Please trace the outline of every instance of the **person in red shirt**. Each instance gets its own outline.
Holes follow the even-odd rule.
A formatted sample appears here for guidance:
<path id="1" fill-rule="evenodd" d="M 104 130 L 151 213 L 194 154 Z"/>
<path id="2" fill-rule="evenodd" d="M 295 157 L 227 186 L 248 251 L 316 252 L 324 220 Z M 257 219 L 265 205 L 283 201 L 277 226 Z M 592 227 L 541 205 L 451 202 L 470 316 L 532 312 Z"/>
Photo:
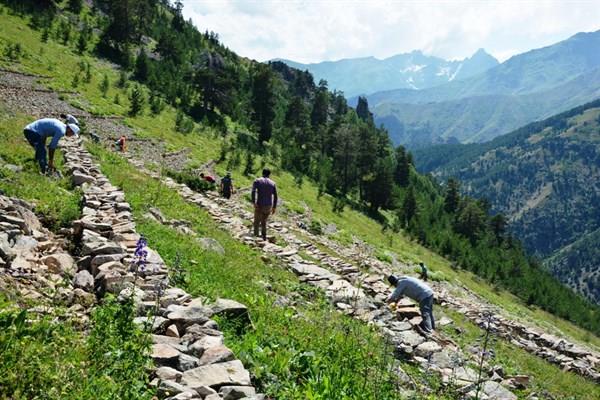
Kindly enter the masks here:
<path id="1" fill-rule="evenodd" d="M 200 173 L 200 177 L 207 182 L 212 183 L 210 184 L 215 184 L 216 182 L 215 178 L 213 176 L 209 175 L 205 175 L 204 173 Z"/>
<path id="2" fill-rule="evenodd" d="M 124 135 L 122 135 L 115 143 L 121 152 L 125 152 L 126 150 L 126 136 Z"/>

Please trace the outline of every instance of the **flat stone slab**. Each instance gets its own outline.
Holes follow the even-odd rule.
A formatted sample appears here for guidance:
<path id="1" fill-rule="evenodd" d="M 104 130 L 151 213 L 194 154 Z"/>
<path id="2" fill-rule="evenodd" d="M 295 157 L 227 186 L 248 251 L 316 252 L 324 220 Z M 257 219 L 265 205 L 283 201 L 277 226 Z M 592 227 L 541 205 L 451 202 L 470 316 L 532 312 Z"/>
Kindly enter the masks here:
<path id="1" fill-rule="evenodd" d="M 311 275 L 315 276 L 315 279 L 327 279 L 333 281 L 340 279 L 340 276 L 332 273 L 326 269 L 310 264 L 294 263 L 290 266 L 294 272 L 298 275 Z"/>
<path id="2" fill-rule="evenodd" d="M 216 346 L 205 349 L 200 359 L 200 365 L 205 365 L 230 361 L 234 360 L 234 354 L 230 349 L 223 345 Z"/>
<path id="3" fill-rule="evenodd" d="M 398 332 L 396 336 L 397 339 L 401 341 L 401 342 L 409 345 L 413 347 L 415 347 L 419 345 L 424 342 L 425 342 L 425 340 L 422 336 L 415 332 L 411 330 L 410 331 L 406 331 Z"/>
<path id="4" fill-rule="evenodd" d="M 173 321 L 188 324 L 198 323 L 201 324 L 208 321 L 211 311 L 204 307 L 196 307 L 198 306 L 191 307 L 172 305 L 169 308 L 170 312 L 168 313 L 167 318 Z"/>
<path id="5" fill-rule="evenodd" d="M 184 372 L 181 381 L 182 384 L 193 389 L 199 388 L 203 386 L 218 387 L 228 385 L 247 386 L 251 385 L 249 372 L 245 369 L 239 360 L 232 361 L 202 366 Z"/>
<path id="6" fill-rule="evenodd" d="M 415 352 L 415 354 L 420 356 L 427 357 L 432 354 L 440 351 L 442 348 L 438 343 L 431 341 L 427 341 L 423 343 L 422 343 L 416 347 Z"/>
<path id="7" fill-rule="evenodd" d="M 342 279 L 338 279 L 333 282 L 327 289 L 328 295 L 332 297 L 333 301 L 340 302 L 350 303 L 351 304 L 355 301 L 360 300 L 365 298 L 365 294 L 362 290 L 355 287 L 347 281 Z"/>
<path id="8" fill-rule="evenodd" d="M 167 344 L 153 344 L 151 356 L 155 361 L 160 362 L 165 362 L 174 361 L 179 358 L 180 352 L 174 348 Z"/>

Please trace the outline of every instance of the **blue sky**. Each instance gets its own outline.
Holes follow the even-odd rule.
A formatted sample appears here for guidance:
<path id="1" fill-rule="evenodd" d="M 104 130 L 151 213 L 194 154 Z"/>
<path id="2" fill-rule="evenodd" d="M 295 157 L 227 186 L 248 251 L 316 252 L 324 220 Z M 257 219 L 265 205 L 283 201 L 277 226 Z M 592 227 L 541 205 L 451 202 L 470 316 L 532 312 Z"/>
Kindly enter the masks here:
<path id="1" fill-rule="evenodd" d="M 518 53 L 552 44 L 578 32 L 600 30 L 600 0 L 570 0 L 557 1 L 535 0 L 426 1 L 374 0 L 367 1 L 333 0 L 183 0 L 185 18 L 191 18 L 200 30 L 211 30 L 218 33 L 223 43 L 241 55 L 262 61 L 274 58 L 285 58 L 301 62 L 316 62 L 346 58 L 372 56 L 383 58 L 417 49 L 429 54 L 449 59 L 459 59 L 469 56 L 479 48 L 483 48 L 502 61 Z"/>

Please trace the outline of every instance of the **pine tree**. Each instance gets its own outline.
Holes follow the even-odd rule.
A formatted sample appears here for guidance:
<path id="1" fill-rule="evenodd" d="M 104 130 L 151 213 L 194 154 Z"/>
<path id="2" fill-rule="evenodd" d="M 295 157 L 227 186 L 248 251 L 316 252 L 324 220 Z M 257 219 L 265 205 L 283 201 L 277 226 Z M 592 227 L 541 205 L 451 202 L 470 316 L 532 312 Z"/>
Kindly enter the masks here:
<path id="1" fill-rule="evenodd" d="M 149 102 L 152 113 L 156 115 L 160 114 L 163 110 L 165 106 L 165 105 L 162 99 L 158 94 L 153 91 L 151 93 Z"/>
<path id="2" fill-rule="evenodd" d="M 447 182 L 446 192 L 444 202 L 444 206 L 445 210 L 449 213 L 453 213 L 457 211 L 460 203 L 459 183 L 455 178 L 450 178 Z"/>
<path id="3" fill-rule="evenodd" d="M 107 74 L 104 74 L 103 79 L 100 84 L 99 87 L 103 97 L 106 98 L 108 90 L 110 86 L 109 78 L 108 78 Z"/>
<path id="4" fill-rule="evenodd" d="M 61 24 L 60 29 L 60 36 L 61 40 L 64 45 L 67 45 L 70 39 L 71 35 L 71 26 L 67 21 L 63 21 Z"/>
<path id="5" fill-rule="evenodd" d="M 77 43 L 77 50 L 80 55 L 82 55 L 87 51 L 88 41 L 85 33 L 82 31 L 79 35 Z"/>
<path id="6" fill-rule="evenodd" d="M 486 215 L 475 201 L 468 201 L 466 205 L 461 210 L 455 222 L 455 230 L 469 239 L 474 245 L 485 229 L 486 225 Z"/>
<path id="7" fill-rule="evenodd" d="M 92 65 L 88 62 L 86 62 L 84 68 L 84 82 L 86 83 L 90 83 L 92 79 L 91 66 Z"/>
<path id="8" fill-rule="evenodd" d="M 130 101 L 130 108 L 129 113 L 131 116 L 135 116 L 141 113 L 143 109 L 145 102 L 145 98 L 143 93 L 139 85 L 135 85 L 131 92 L 129 97 Z"/>
<path id="9" fill-rule="evenodd" d="M 396 149 L 396 165 L 394 173 L 394 180 L 399 186 L 404 187 L 408 186 L 409 182 L 410 174 L 410 160 L 404 147 L 399 145 Z"/>
<path id="10" fill-rule="evenodd" d="M 149 75 L 149 67 L 150 69 L 149 61 L 144 49 L 142 49 L 136 59 L 135 69 L 134 76 L 135 79 L 141 82 L 147 82 Z"/>
<path id="11" fill-rule="evenodd" d="M 358 101 L 357 107 L 356 108 L 356 112 L 359 118 L 366 122 L 368 122 L 372 123 L 373 121 L 373 115 L 369 110 L 368 102 L 366 98 L 362 96 L 359 96 Z"/>
<path id="12" fill-rule="evenodd" d="M 413 187 L 409 186 L 403 201 L 401 209 L 402 218 L 406 227 L 410 222 L 415 216 L 417 212 L 417 203 Z"/>
<path id="13" fill-rule="evenodd" d="M 67 4 L 67 9 L 72 12 L 76 14 L 80 13 L 83 7 L 83 0 L 69 0 Z"/>
<path id="14" fill-rule="evenodd" d="M 311 114 L 311 124 L 314 130 L 321 125 L 326 125 L 328 117 L 329 99 L 329 94 L 327 88 L 327 82 L 323 80 L 319 81 L 319 86 L 315 94 L 313 106 Z"/>
<path id="15" fill-rule="evenodd" d="M 123 88 L 127 87 L 128 79 L 128 75 L 126 71 L 125 70 L 121 70 L 119 74 L 119 79 L 116 83 L 116 87 L 119 88 Z"/>
<path id="16" fill-rule="evenodd" d="M 260 143 L 268 142 L 272 135 L 273 128 L 272 124 L 275 116 L 275 104 L 273 82 L 273 74 L 269 66 L 259 65 L 256 66 L 253 78 L 252 95 L 253 119 L 258 131 Z"/>
<path id="17" fill-rule="evenodd" d="M 44 44 L 45 43 L 48 41 L 50 34 L 50 32 L 49 28 L 44 28 L 44 29 L 41 36 L 41 40 Z"/>

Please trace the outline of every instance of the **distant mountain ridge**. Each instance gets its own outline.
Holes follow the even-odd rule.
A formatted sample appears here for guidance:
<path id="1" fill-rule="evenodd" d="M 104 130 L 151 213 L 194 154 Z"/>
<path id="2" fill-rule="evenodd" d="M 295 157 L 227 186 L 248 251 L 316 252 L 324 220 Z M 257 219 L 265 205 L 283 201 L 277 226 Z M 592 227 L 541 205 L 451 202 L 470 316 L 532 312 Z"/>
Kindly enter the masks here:
<path id="1" fill-rule="evenodd" d="M 443 179 L 450 176 L 457 177 L 463 184 L 464 191 L 473 196 L 488 198 L 493 210 L 505 214 L 509 219 L 512 232 L 523 241 L 527 248 L 543 260 L 547 268 L 558 278 L 596 303 L 600 303 L 600 99 L 544 120 L 527 125 L 511 133 L 482 144 L 436 146 L 414 152 L 418 169 L 422 172 L 431 172 Z"/>
<path id="2" fill-rule="evenodd" d="M 402 89 L 389 90 L 371 94 L 367 98 L 377 121 L 385 125 L 395 143 L 414 148 L 440 143 L 462 142 L 466 143 L 486 141 L 533 121 L 541 119 L 595 99 L 600 92 L 600 31 L 588 33 L 579 33 L 556 44 L 517 55 L 498 65 L 471 77 L 420 90 Z M 354 104 L 357 99 L 351 99 L 349 103 Z"/>
<path id="3" fill-rule="evenodd" d="M 418 50 L 393 56 L 382 60 L 372 57 L 346 59 L 307 64 L 299 63 L 291 60 L 279 59 L 273 60 L 283 62 L 292 67 L 302 70 L 307 70 L 312 73 L 316 81 L 323 79 L 328 82 L 330 89 L 342 90 L 347 97 L 373 93 L 384 90 L 404 88 L 415 89 L 423 89 L 470 77 L 498 65 L 498 61 L 484 50 L 480 49 L 470 57 L 459 61 L 449 61 L 438 57 L 426 55 Z"/>

